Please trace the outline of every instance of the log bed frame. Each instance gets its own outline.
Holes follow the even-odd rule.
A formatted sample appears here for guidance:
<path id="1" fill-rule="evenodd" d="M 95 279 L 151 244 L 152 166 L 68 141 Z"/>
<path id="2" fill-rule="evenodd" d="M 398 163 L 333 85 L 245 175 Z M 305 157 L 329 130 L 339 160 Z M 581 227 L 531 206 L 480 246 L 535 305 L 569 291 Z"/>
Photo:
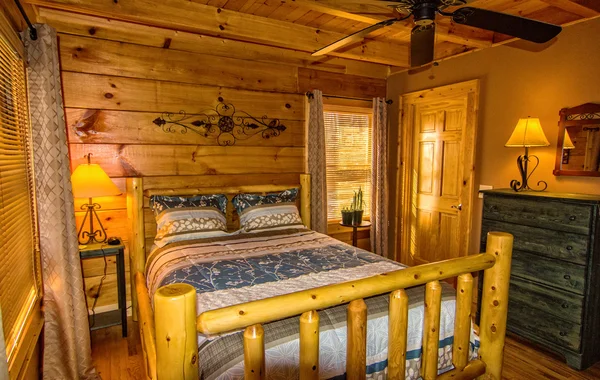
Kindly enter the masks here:
<path id="1" fill-rule="evenodd" d="M 347 375 L 348 379 L 364 379 L 366 375 L 366 328 L 367 312 L 364 298 L 390 292 L 389 322 L 388 375 L 390 379 L 404 379 L 407 342 L 408 298 L 404 289 L 426 284 L 421 373 L 423 379 L 501 379 L 507 315 L 509 284 L 513 237 L 507 233 L 493 232 L 489 234 L 485 253 L 416 266 L 384 274 L 213 310 L 196 315 L 196 292 L 192 286 L 185 284 L 172 284 L 159 288 L 154 297 L 154 309 L 152 308 L 144 273 L 147 247 L 155 234 L 156 226 L 148 208 L 148 197 L 153 194 L 186 195 L 223 193 L 230 196 L 239 193 L 262 193 L 279 191 L 293 187 L 300 187 L 300 213 L 305 224 L 310 227 L 310 175 L 300 174 L 298 183 L 200 188 L 174 188 L 168 180 L 156 181 L 145 187 L 142 178 L 127 178 L 128 219 L 131 230 L 130 261 L 132 288 L 133 317 L 138 320 L 147 379 L 198 379 L 198 356 L 197 333 L 212 334 L 243 329 L 245 379 L 265 379 L 264 333 L 262 325 L 272 321 L 300 315 L 300 379 L 318 379 L 319 310 L 348 302 Z M 440 280 L 457 277 L 456 311 L 453 350 L 454 370 L 437 376 L 441 293 Z M 468 361 L 473 283 L 472 272 L 485 271 L 482 297 L 479 356 L 477 360 Z M 228 207 L 228 221 L 235 219 L 229 213 L 230 201 Z"/>

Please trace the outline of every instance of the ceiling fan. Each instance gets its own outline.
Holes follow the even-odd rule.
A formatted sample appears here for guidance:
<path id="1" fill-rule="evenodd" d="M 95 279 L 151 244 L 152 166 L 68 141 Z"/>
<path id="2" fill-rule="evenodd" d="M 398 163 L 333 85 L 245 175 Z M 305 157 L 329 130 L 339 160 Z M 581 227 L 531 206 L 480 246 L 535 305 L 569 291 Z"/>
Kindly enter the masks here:
<path id="1" fill-rule="evenodd" d="M 436 14 L 452 18 L 455 23 L 471 26 L 509 35 L 537 43 L 544 43 L 552 39 L 561 32 L 563 27 L 547 23 L 508 14 L 466 6 L 458 9 L 453 12 L 445 12 L 444 9 L 453 6 L 465 5 L 467 0 L 380 0 L 391 4 L 398 13 L 399 17 L 383 21 L 356 32 L 326 46 L 314 52 L 313 56 L 325 55 L 342 47 L 359 41 L 372 32 L 379 29 L 407 19 L 413 15 L 415 25 L 411 33 L 411 67 L 418 67 L 434 61 L 435 25 Z"/>

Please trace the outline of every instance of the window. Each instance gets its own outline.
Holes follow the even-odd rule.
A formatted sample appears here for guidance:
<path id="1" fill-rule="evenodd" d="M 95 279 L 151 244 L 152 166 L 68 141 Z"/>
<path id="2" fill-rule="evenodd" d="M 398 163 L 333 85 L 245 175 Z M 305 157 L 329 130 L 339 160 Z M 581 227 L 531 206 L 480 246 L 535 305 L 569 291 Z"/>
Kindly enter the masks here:
<path id="1" fill-rule="evenodd" d="M 325 124 L 326 154 L 328 220 L 340 220 L 342 207 L 350 206 L 355 191 L 362 189 L 364 202 L 364 215 L 368 217 L 370 208 L 372 157 L 372 111 L 368 109 L 361 109 L 357 111 L 340 111 L 333 108 L 327 108 L 324 114 Z"/>
<path id="2" fill-rule="evenodd" d="M 31 134 L 29 125 L 24 62 L 16 51 L 12 48 L 4 34 L 0 31 L 0 215 L 0 303 L 2 310 L 2 319 L 7 355 L 10 362 L 18 342 L 39 296 L 37 242 L 34 206 L 32 165 L 30 143 Z"/>

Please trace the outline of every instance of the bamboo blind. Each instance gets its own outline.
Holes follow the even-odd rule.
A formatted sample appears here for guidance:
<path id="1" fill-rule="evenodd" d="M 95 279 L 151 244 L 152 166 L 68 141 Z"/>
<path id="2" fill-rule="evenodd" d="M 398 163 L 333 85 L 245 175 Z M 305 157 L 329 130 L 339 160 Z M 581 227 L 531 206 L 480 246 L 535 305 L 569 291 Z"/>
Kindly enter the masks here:
<path id="1" fill-rule="evenodd" d="M 372 129 L 371 116 L 363 113 L 333 112 L 324 112 L 326 147 L 327 193 L 328 213 L 328 220 L 341 219 L 341 209 L 350 205 L 355 191 L 361 188 L 365 202 L 363 215 L 368 217 L 370 208 L 372 160 Z"/>
<path id="2" fill-rule="evenodd" d="M 0 34 L 0 206 L 2 211 L 0 215 L 0 303 L 2 307 L 4 333 L 6 340 L 7 355 L 10 357 L 38 294 L 36 268 L 36 240 L 30 142 L 30 132 L 28 116 L 25 71 L 24 62 L 7 41 L 4 35 Z"/>

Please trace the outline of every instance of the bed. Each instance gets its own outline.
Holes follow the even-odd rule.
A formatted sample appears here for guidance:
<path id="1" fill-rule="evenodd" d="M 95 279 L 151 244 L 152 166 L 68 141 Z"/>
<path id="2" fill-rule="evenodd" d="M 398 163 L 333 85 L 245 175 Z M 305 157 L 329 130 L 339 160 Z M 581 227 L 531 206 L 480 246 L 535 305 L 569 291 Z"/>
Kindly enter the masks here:
<path id="1" fill-rule="evenodd" d="M 174 188 L 169 181 L 144 184 L 142 178 L 130 178 L 127 183 L 128 213 L 132 233 L 131 258 L 134 316 L 139 322 L 147 379 L 310 379 L 457 378 L 474 378 L 481 375 L 500 379 L 504 340 L 512 235 L 491 232 L 487 253 L 409 268 L 310 230 L 310 176 L 300 175 L 297 183 L 238 186 Z M 296 225 L 172 242 L 160 247 L 150 247 L 157 229 L 147 208 L 149 197 L 158 194 L 196 195 L 207 194 L 269 193 L 296 187 L 300 189 L 298 207 L 303 221 Z M 486 270 L 480 337 L 474 333 L 470 318 L 473 286 L 471 272 Z M 227 224 L 235 224 L 238 216 L 227 209 Z M 456 290 L 442 280 L 458 276 Z"/>

